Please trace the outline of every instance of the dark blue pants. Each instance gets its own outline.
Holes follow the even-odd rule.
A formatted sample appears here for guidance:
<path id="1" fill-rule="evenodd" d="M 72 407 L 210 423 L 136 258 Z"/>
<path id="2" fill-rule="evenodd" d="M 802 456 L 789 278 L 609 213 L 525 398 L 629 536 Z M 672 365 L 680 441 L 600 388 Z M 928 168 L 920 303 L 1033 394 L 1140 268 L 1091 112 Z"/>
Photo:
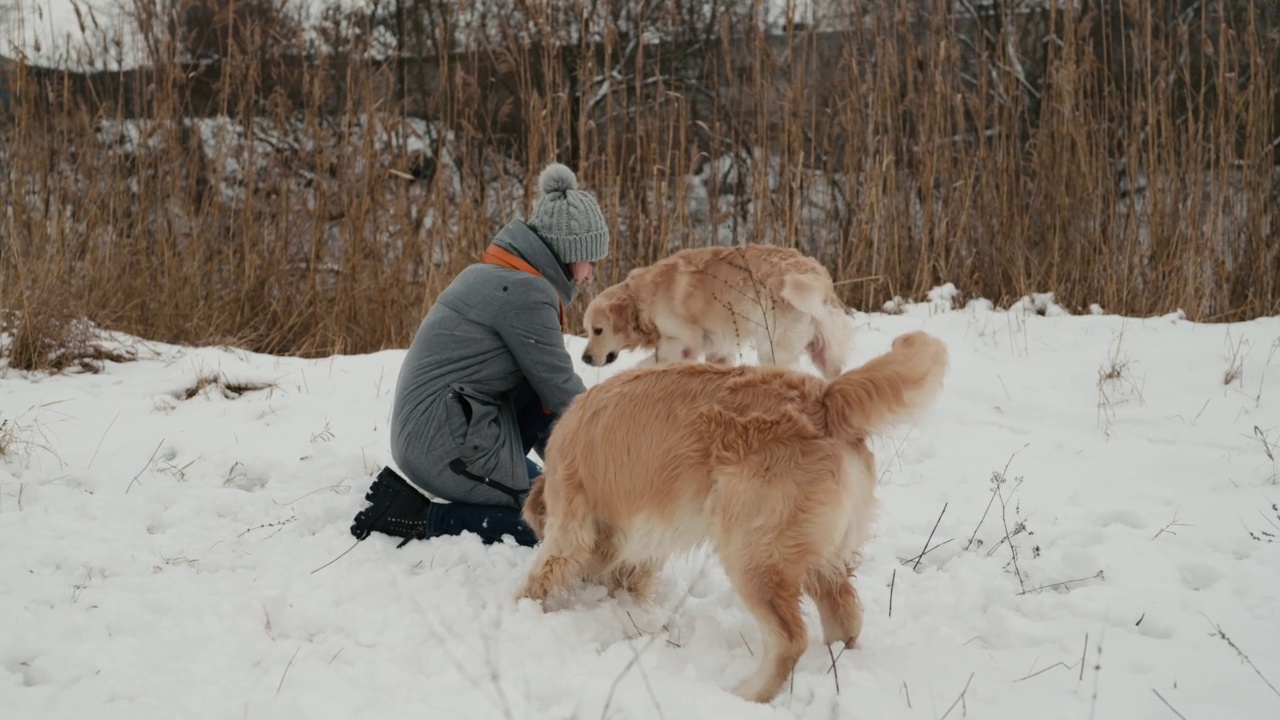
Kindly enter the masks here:
<path id="1" fill-rule="evenodd" d="M 519 545 L 536 546 L 537 538 L 520 516 L 520 510 L 512 507 L 455 503 L 433 503 L 430 511 L 432 535 L 456 535 L 469 531 L 479 535 L 485 544 L 500 542 L 504 535 L 511 535 Z M 527 456 L 531 450 L 536 450 L 540 456 L 545 458 L 545 447 L 553 425 L 559 416 L 543 412 L 541 400 L 526 380 L 516 391 L 513 398 L 527 467 L 531 481 L 542 475 L 542 469 Z"/>

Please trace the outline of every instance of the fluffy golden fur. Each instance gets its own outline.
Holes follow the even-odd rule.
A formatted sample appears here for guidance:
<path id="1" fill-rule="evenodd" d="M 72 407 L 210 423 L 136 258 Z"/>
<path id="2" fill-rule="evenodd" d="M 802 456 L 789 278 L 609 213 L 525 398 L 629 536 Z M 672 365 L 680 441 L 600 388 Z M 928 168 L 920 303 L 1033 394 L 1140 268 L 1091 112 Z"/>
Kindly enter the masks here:
<path id="1" fill-rule="evenodd" d="M 762 364 L 790 367 L 805 353 L 828 379 L 841 373 L 852 334 L 852 322 L 835 293 L 829 272 L 820 263 L 794 249 L 769 245 L 684 249 L 652 265 L 632 270 L 625 280 L 604 290 L 589 304 L 583 316 L 588 342 L 582 358 L 586 364 L 599 367 L 613 362 L 622 350 L 652 350 L 654 364 L 661 365 L 705 356 L 710 363 L 729 363 L 743 344 L 752 343 Z"/>
<path id="2" fill-rule="evenodd" d="M 685 363 L 626 371 L 597 385 L 576 399 L 554 428 L 547 446 L 545 479 L 535 485 L 521 512 L 542 543 L 517 597 L 547 601 L 579 581 L 597 582 L 647 601 L 655 574 L 669 556 L 710 541 L 742 601 L 761 626 L 764 644 L 760 665 L 734 692 L 745 699 L 766 702 L 774 698 L 808 644 L 800 604 L 803 592 L 813 598 L 820 613 L 824 642 L 852 645 L 862 629 L 862 614 L 851 580 L 859 552 L 868 535 L 875 508 L 875 460 L 866 442 L 874 433 L 910 420 L 933 403 L 949 364 L 945 344 L 919 331 L 896 338 L 888 352 L 830 381 L 782 368 Z"/>

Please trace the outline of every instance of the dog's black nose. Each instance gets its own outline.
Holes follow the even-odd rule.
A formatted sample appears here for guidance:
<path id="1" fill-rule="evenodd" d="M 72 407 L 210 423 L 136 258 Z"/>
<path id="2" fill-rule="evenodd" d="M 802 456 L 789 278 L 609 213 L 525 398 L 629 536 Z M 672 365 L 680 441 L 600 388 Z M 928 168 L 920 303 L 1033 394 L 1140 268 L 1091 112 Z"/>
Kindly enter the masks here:
<path id="1" fill-rule="evenodd" d="M 584 352 L 582 356 L 582 360 L 585 364 L 589 365 L 593 365 L 593 359 L 592 355 L 588 352 Z"/>
<path id="2" fill-rule="evenodd" d="M 616 360 L 618 354 L 611 352 L 606 355 L 605 365 L 610 364 Z"/>

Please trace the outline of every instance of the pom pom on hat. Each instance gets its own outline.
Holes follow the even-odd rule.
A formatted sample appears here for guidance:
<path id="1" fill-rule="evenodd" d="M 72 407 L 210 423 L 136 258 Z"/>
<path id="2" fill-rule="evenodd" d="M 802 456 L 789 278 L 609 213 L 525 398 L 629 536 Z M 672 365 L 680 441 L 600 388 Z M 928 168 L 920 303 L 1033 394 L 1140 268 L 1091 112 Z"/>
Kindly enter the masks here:
<path id="1" fill-rule="evenodd" d="M 569 168 L 561 163 L 551 163 L 540 173 L 538 185 L 543 196 L 555 193 L 578 189 L 576 174 Z"/>
<path id="2" fill-rule="evenodd" d="M 609 231 L 603 215 L 593 195 L 579 189 L 575 173 L 562 163 L 551 163 L 542 170 L 537 181 L 541 195 L 528 222 L 564 265 L 580 261 L 597 261 L 609 255 Z"/>

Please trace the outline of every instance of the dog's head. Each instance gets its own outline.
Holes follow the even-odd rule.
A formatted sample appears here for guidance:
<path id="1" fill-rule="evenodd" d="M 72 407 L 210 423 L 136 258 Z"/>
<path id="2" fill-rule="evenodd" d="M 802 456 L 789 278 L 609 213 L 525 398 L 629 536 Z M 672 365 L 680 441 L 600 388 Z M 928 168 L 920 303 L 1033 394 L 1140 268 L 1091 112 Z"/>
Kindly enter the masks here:
<path id="1" fill-rule="evenodd" d="M 583 321 L 588 341 L 581 358 L 585 364 L 596 367 L 607 365 L 615 361 L 622 350 L 636 348 L 639 344 L 638 314 L 633 297 L 622 285 L 616 285 L 605 290 L 593 299 L 584 312 Z"/>

